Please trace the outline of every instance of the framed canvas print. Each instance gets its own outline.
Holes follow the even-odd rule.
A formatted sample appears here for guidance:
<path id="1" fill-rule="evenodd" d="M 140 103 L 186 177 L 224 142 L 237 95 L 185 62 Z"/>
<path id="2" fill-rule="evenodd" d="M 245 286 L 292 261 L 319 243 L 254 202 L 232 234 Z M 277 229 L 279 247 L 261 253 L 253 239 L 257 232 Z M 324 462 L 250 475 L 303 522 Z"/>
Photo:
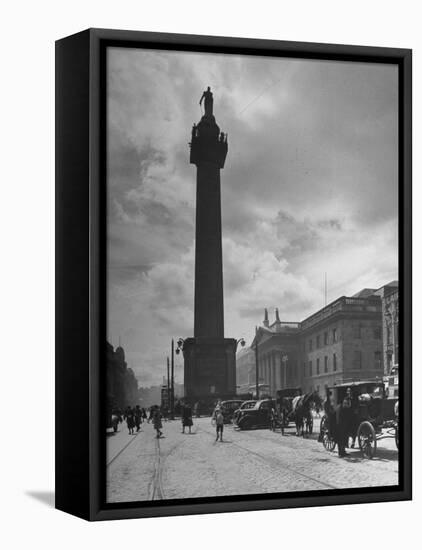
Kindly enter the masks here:
<path id="1" fill-rule="evenodd" d="M 57 326 L 56 345 L 56 508 L 90 520 L 97 520 L 411 499 L 411 51 L 402 49 L 302 43 L 91 29 L 56 42 Z"/>

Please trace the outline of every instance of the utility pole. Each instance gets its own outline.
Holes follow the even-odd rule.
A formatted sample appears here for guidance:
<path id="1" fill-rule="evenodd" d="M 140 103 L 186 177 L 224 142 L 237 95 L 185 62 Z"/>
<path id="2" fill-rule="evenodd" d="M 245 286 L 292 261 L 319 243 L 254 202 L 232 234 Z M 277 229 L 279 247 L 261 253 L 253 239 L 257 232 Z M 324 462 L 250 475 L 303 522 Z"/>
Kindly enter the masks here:
<path id="1" fill-rule="evenodd" d="M 327 304 L 327 272 L 324 273 L 325 277 L 324 281 L 325 283 L 324 287 L 325 303 L 324 305 L 326 306 Z"/>
<path id="2" fill-rule="evenodd" d="M 170 400 L 171 419 L 175 420 L 174 419 L 174 339 L 172 339 L 171 342 L 171 395 Z"/>
<path id="3" fill-rule="evenodd" d="M 259 370 L 258 349 L 258 330 L 256 326 L 255 331 L 255 357 L 256 377 L 256 398 L 258 401 L 259 397 Z"/>
<path id="4" fill-rule="evenodd" d="M 167 357 L 167 396 L 168 408 L 171 412 L 171 401 L 170 382 L 170 363 L 168 355 Z"/>

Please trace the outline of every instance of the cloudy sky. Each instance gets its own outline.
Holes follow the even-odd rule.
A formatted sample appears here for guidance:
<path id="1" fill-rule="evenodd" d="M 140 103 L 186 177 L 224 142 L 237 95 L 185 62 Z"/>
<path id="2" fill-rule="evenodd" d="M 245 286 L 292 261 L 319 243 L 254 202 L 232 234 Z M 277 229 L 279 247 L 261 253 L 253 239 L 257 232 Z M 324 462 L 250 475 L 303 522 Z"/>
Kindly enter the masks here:
<path id="1" fill-rule="evenodd" d="M 229 150 L 222 178 L 223 254 L 225 314 L 225 337 L 252 339 L 255 325 L 262 321 L 264 306 L 269 309 L 271 322 L 278 306 L 282 320 L 299 321 L 324 305 L 324 272 L 328 277 L 328 302 L 340 296 L 353 294 L 365 286 L 375 288 L 397 278 L 398 266 L 397 68 L 390 65 L 331 62 L 115 48 L 108 51 L 108 339 L 116 346 L 120 337 L 129 363 L 143 386 L 161 382 L 171 338 L 193 336 L 194 247 L 196 166 L 189 164 L 189 143 L 192 124 L 200 120 L 199 97 L 208 85 L 214 93 L 214 113 L 221 130 L 228 133 Z M 177 358 L 176 381 L 183 382 L 182 361 Z"/>

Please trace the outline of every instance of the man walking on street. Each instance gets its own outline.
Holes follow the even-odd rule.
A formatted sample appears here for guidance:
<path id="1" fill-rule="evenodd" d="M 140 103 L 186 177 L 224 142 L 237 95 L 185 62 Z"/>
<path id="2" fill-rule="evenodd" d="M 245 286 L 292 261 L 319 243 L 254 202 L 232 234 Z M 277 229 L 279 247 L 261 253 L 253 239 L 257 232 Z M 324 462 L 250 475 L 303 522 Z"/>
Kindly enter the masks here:
<path id="1" fill-rule="evenodd" d="M 348 441 L 350 429 L 351 417 L 351 404 L 349 398 L 345 397 L 342 402 L 342 403 L 337 406 L 335 412 L 336 423 L 335 432 L 335 437 L 338 448 L 338 456 L 342 458 L 348 455 L 345 450 L 348 445 Z"/>
<path id="2" fill-rule="evenodd" d="M 219 437 L 221 442 L 223 442 L 222 438 L 224 426 L 224 418 L 220 408 L 217 408 L 215 411 L 216 431 L 216 441 L 218 441 Z"/>

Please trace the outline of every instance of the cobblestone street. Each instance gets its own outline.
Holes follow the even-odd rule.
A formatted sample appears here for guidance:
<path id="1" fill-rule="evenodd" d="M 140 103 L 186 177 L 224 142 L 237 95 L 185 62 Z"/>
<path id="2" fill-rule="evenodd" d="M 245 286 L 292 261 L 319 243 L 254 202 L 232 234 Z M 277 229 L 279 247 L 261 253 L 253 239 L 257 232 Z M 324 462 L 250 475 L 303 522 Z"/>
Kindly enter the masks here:
<path id="1" fill-rule="evenodd" d="M 182 434 L 180 421 L 171 421 L 164 423 L 164 437 L 158 440 L 151 424 L 144 423 L 139 434 L 129 436 L 124 423 L 119 426 L 119 433 L 107 436 L 107 497 L 109 502 L 119 502 L 248 494 L 393 485 L 398 484 L 398 453 L 393 439 L 385 439 L 378 443 L 377 456 L 372 460 L 362 459 L 359 450 L 349 449 L 350 455 L 343 459 L 338 458 L 337 453 L 328 453 L 317 439 L 317 433 L 309 438 L 296 438 L 293 427 L 288 429 L 285 435 L 267 430 L 239 431 L 231 425 L 225 426 L 223 442 L 215 442 L 215 430 L 208 418 L 195 419 L 192 434 Z M 319 432 L 319 419 L 315 423 L 315 430 Z"/>

